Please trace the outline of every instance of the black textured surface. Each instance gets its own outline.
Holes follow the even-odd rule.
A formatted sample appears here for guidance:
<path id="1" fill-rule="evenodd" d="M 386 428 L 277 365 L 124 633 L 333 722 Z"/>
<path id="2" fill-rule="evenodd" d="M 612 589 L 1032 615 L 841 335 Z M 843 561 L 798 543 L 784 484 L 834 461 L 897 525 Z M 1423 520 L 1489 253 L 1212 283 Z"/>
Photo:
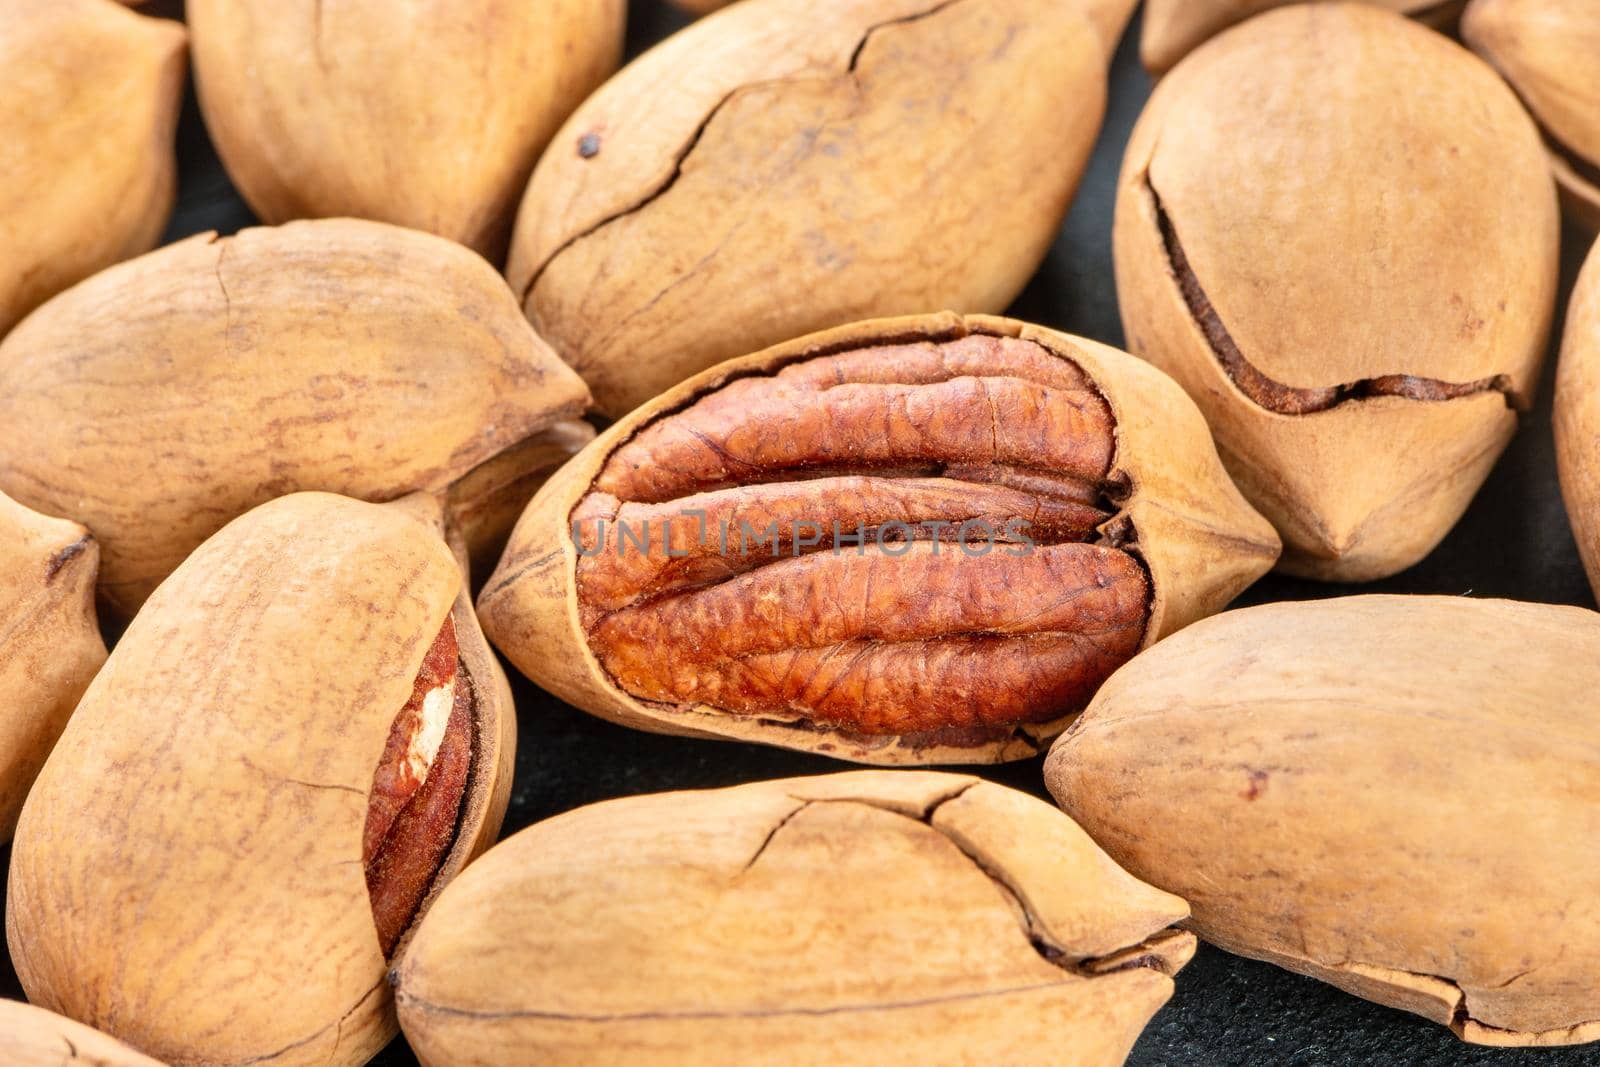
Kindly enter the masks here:
<path id="1" fill-rule="evenodd" d="M 1495 1051 L 1463 1045 L 1442 1027 L 1343 994 L 1316 981 L 1206 947 L 1178 978 L 1175 996 L 1149 1026 L 1130 1063 L 1215 1065 L 1516 1064 L 1564 1065 L 1600 1063 L 1600 1053 L 1588 1049 Z M 683 788 L 723 786 L 767 778 L 846 769 L 831 760 L 761 747 L 660 737 L 607 724 L 562 704 L 526 683 L 512 671 L 521 722 L 516 781 L 505 833 L 588 802 L 624 795 Z M 1469 594 L 1592 606 L 1556 483 L 1550 420 L 1551 361 L 1534 411 L 1460 524 L 1427 560 L 1393 579 L 1361 587 L 1361 591 Z M 1115 58 L 1106 125 L 1069 219 L 1042 269 L 1012 310 L 1016 316 L 1120 346 L 1123 341 L 1111 266 L 1110 232 L 1116 177 L 1124 146 L 1151 85 L 1136 61 L 1136 22 Z M 213 155 L 190 92 L 179 137 L 181 168 L 179 205 L 166 239 L 171 240 L 210 229 L 231 232 L 254 222 Z M 634 54 L 687 21 L 658 0 L 632 0 L 629 52 Z M 1355 589 L 1270 576 L 1248 592 L 1242 603 L 1339 595 Z M 979 772 L 989 778 L 1044 796 L 1038 759 Z M 1564 243 L 1562 306 L 1587 246 L 1580 234 L 1568 231 Z M 386 1066 L 416 1063 L 399 1039 L 375 1061 Z M 0 995 L 21 996 L 8 960 L 0 960 Z M 1483 803 L 1494 804 L 1493 783 L 1485 783 Z M 1470 827 L 1439 827 L 1439 833 L 1471 833 Z"/>

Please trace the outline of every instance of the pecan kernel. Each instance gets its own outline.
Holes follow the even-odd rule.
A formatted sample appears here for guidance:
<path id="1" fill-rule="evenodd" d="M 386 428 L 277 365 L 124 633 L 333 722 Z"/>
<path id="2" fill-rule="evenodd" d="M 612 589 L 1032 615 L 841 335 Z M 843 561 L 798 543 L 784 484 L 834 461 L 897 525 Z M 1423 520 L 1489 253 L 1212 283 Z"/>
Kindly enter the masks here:
<path id="1" fill-rule="evenodd" d="M 428 892 L 440 863 L 452 843 L 472 766 L 473 750 L 472 690 L 470 680 L 461 670 L 453 620 L 448 618 L 425 656 L 410 697 L 393 722 L 381 760 L 376 768 L 363 836 L 363 858 L 369 894 L 383 952 L 390 955 Z"/>
<path id="2" fill-rule="evenodd" d="M 1030 341 L 973 335 L 951 342 L 874 346 L 792 364 L 774 375 L 741 379 L 651 424 L 615 451 L 573 513 L 580 614 L 596 657 L 618 686 L 642 701 L 703 704 L 738 714 L 804 720 L 865 735 L 917 735 L 956 731 L 1003 732 L 1079 710 L 1101 681 L 1141 646 L 1148 616 L 1149 584 L 1143 565 L 1127 551 L 1104 543 L 1098 531 L 1115 511 L 1108 499 L 1115 424 L 1108 404 L 1078 368 Z"/>

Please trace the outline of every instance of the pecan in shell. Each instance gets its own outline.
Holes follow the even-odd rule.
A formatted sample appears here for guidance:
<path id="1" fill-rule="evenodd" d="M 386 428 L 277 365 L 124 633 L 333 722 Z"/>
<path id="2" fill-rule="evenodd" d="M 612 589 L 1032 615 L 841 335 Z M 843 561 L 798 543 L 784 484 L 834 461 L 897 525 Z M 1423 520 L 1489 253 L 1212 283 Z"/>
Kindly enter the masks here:
<path id="1" fill-rule="evenodd" d="M 1003 320 L 934 316 L 856 324 L 722 365 L 634 412 L 577 457 L 530 506 L 480 600 L 486 632 L 534 680 L 581 707 L 649 729 L 743 737 L 881 763 L 1020 758 L 1059 730 L 1110 672 L 1163 632 L 1216 609 L 1270 564 L 1277 542 L 1223 475 L 1197 412 L 1165 377 L 1113 350 Z"/>

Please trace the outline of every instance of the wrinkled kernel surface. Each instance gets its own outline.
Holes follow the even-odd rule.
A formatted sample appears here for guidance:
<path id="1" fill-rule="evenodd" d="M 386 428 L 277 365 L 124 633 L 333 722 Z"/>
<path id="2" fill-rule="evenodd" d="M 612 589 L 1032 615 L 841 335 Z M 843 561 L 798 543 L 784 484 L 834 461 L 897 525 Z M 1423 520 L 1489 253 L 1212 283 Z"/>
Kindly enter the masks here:
<path id="1" fill-rule="evenodd" d="M 593 651 L 616 684 L 640 700 L 705 705 L 733 713 L 808 721 L 865 735 L 988 735 L 1080 710 L 1101 682 L 1136 651 L 1145 632 L 1149 585 L 1142 565 L 1122 549 L 1099 543 L 1098 527 L 1112 516 L 1106 496 L 1114 445 L 1113 415 L 1079 368 L 1030 341 L 971 336 L 949 342 L 880 346 L 794 363 L 775 374 L 736 380 L 685 409 L 652 422 L 615 451 L 573 513 L 580 611 Z"/>
<path id="2" fill-rule="evenodd" d="M 453 619 L 448 618 L 425 656 L 410 697 L 396 717 L 374 776 L 363 837 L 363 861 L 376 926 L 384 954 L 389 956 L 418 909 L 453 839 L 472 761 L 472 693 L 469 679 L 461 672 Z"/>

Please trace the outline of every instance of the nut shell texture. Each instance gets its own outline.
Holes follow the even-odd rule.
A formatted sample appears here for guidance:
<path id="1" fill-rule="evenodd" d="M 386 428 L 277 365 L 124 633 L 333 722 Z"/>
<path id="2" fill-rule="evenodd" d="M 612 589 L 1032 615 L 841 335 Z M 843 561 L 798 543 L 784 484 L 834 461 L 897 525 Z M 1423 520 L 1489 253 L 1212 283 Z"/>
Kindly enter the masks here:
<path id="1" fill-rule="evenodd" d="M 568 113 L 616 67 L 620 58 L 625 10 L 624 0 L 431 0 L 398 4 L 385 0 L 284 5 L 266 0 L 192 0 L 187 9 L 192 28 L 197 87 L 209 130 L 232 179 L 263 222 L 350 215 L 426 230 L 467 245 L 497 261 L 503 258 L 513 213 L 539 152 Z"/>
<path id="2" fill-rule="evenodd" d="M 99 551 L 95 542 L 81 525 L 33 513 L 0 493 L 0 693 L 5 694 L 0 707 L 0 842 L 9 840 L 27 792 L 86 687 L 106 658 L 93 603 Z"/>
<path id="3" fill-rule="evenodd" d="M 1143 14 L 1140 53 L 1143 64 L 1152 73 L 1164 73 L 1201 43 L 1231 26 L 1268 11 L 1300 0 L 1149 0 Z M 1373 5 L 1413 17 L 1427 25 L 1444 29 L 1462 12 L 1463 0 L 1363 0 Z"/>
<path id="4" fill-rule="evenodd" d="M 1564 339 L 1558 368 L 1554 404 L 1554 431 L 1561 486 L 1572 530 L 1592 587 L 1600 592 L 1600 246 L 1590 254 L 1572 294 L 1567 313 Z"/>
<path id="5" fill-rule="evenodd" d="M 1223 606 L 1276 560 L 1277 538 L 1226 478 L 1198 411 L 1167 377 L 1122 352 L 1013 321 L 944 315 L 865 322 L 790 342 L 703 373 L 618 421 L 547 483 L 520 519 L 499 567 L 478 598 L 486 633 L 538 685 L 591 713 L 646 730 L 767 742 L 870 763 L 989 762 L 1027 757 L 1062 729 L 1107 672 L 1139 648 Z M 927 522 L 988 524 L 973 550 L 928 531 Z M 1012 519 L 1024 521 L 1028 545 L 1006 536 Z M 809 553 L 800 547 L 806 523 L 818 528 Z M 663 552 L 662 530 L 672 531 L 672 556 Z"/>
<path id="6" fill-rule="evenodd" d="M 1019 293 L 1056 235 L 1101 124 L 1108 48 L 1133 5 L 1125 0 L 1087 6 L 1054 0 L 747 0 L 685 29 L 623 70 L 578 109 L 535 170 L 518 218 L 507 275 L 531 320 L 593 388 L 599 408 L 614 418 L 714 363 L 816 330 L 871 316 L 919 313 L 935 307 L 997 313 Z"/>
<path id="7" fill-rule="evenodd" d="M 583 384 L 528 327 L 499 277 L 483 260 L 450 241 L 388 225 L 351 220 L 324 220 L 247 230 L 233 237 L 197 236 L 102 273 L 51 302 L 0 345 L 0 488 L 34 509 L 74 518 L 88 526 L 103 546 L 101 593 L 117 609 L 130 613 L 186 554 L 231 518 L 266 500 L 297 490 L 325 490 L 379 502 L 420 490 L 445 495 L 470 472 L 581 413 L 588 399 Z"/>
<path id="8" fill-rule="evenodd" d="M 1115 867 L 1072 823 L 1035 798 L 961 775 L 879 771 L 777 781 L 721 790 L 637 797 L 586 807 L 532 827 L 498 845 L 441 896 L 395 973 L 396 994 L 407 1039 L 428 1067 L 651 1062 L 665 1064 L 916 1063 L 1120 1064 L 1146 1020 L 1171 994 L 1171 976 L 1193 952 L 1191 935 L 1167 929 L 1187 913 L 1181 900 L 1140 884 Z"/>
<path id="9" fill-rule="evenodd" d="M 1143 654 L 1117 673 L 1048 756 L 1045 777 L 1054 796 L 1109 854 L 1133 874 L 1190 900 L 1194 932 L 1230 951 L 1267 960 L 1449 1026 L 1468 1041 L 1497 1045 L 1576 1043 L 1600 1038 L 1600 864 L 1592 845 L 1600 831 L 1600 722 L 1593 713 L 1600 668 L 1600 614 L 1575 608 L 1438 597 L 1370 596 L 1249 608 L 1204 621 Z"/>
<path id="10" fill-rule="evenodd" d="M 1592 232 L 1600 230 L 1600 61 L 1600 8 L 1587 0 L 1474 0 L 1461 21 L 1463 39 L 1502 73 L 1543 128 L 1554 172 L 1568 215 Z"/>
<path id="11" fill-rule="evenodd" d="M 1559 233 L 1557 204 L 1537 131 L 1511 92 L 1484 63 L 1438 34 L 1377 7 L 1349 3 L 1303 5 L 1270 12 L 1224 34 L 1191 55 L 1158 86 L 1135 128 L 1122 168 L 1114 232 L 1119 297 L 1130 350 L 1170 372 L 1205 411 L 1230 474 L 1285 538 L 1283 569 L 1298 575 L 1345 581 L 1383 578 L 1421 559 L 1455 523 L 1508 441 L 1536 384 L 1556 298 Z"/>
<path id="12" fill-rule="evenodd" d="M 395 1032 L 392 1004 L 362 865 L 362 840 L 375 768 L 429 646 L 453 610 L 462 663 L 479 698 L 475 766 L 457 835 L 435 881 L 441 885 L 496 835 L 510 782 L 499 773 L 512 736 L 509 693 L 470 617 L 456 560 L 435 533 L 406 510 L 321 494 L 296 494 L 265 505 L 231 523 L 192 555 L 161 587 L 135 619 L 80 705 L 25 805 L 12 854 L 6 915 L 9 950 L 29 999 L 176 1064 L 364 1064 Z"/>
<path id="13" fill-rule="evenodd" d="M 9 0 L 0 10 L 0 84 L 4 84 L 5 104 L 0 113 L 0 202 L 8 206 L 0 220 L 0 337 L 38 304 L 97 270 L 152 248 L 167 223 L 175 193 L 174 135 L 185 73 L 185 29 L 178 22 L 135 15 L 109 0 Z"/>
<path id="14" fill-rule="evenodd" d="M 95 1030 L 31 1005 L 11 1000 L 0 1000 L 0 1061 L 12 1067 L 59 1067 L 83 1064 L 89 1067 L 163 1067 L 160 1063 Z"/>

